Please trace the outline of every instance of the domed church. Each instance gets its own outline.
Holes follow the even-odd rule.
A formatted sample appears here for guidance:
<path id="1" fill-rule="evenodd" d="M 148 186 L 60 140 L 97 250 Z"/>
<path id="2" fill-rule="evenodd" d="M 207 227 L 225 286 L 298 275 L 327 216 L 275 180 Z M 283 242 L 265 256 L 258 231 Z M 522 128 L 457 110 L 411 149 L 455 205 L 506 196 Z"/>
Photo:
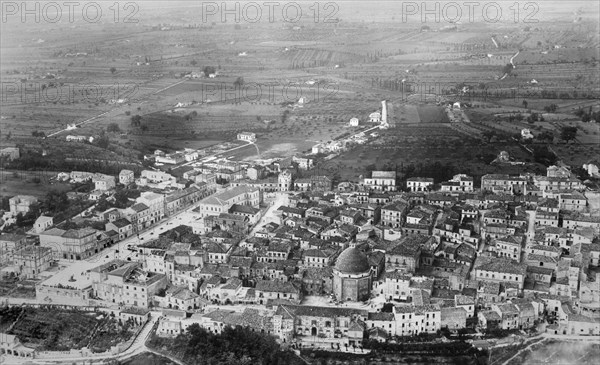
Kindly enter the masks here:
<path id="1" fill-rule="evenodd" d="M 342 252 L 337 259 L 333 271 L 333 292 L 337 300 L 344 301 L 362 301 L 369 298 L 372 286 L 371 268 L 367 256 L 359 250 L 353 247 L 349 247 Z"/>

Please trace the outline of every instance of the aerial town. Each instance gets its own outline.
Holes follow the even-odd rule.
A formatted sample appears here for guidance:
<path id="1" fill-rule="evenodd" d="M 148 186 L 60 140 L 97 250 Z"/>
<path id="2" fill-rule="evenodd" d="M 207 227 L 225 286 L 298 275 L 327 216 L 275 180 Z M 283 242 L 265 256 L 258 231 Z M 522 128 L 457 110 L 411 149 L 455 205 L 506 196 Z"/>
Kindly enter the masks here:
<path id="1" fill-rule="evenodd" d="M 554 359 L 556 364 L 592 364 L 600 353 L 600 169 L 598 130 L 600 77 L 597 58 L 567 64 L 589 75 L 588 95 L 537 98 L 530 92 L 511 101 L 477 96 L 480 82 L 437 93 L 412 89 L 406 95 L 386 80 L 364 82 L 359 75 L 347 75 L 332 101 L 303 97 L 269 103 L 196 97 L 191 92 L 219 82 L 238 86 L 267 77 L 258 40 L 228 35 L 244 32 L 231 24 L 216 24 L 199 30 L 221 35 L 218 48 L 229 55 L 186 54 L 188 28 L 172 22 L 146 28 L 162 44 L 152 58 L 128 57 L 88 45 L 102 43 L 90 32 L 81 41 L 62 40 L 60 53 L 52 56 L 36 41 L 45 61 L 54 56 L 69 67 L 53 73 L 57 66 L 41 62 L 26 69 L 11 56 L 3 57 L 2 76 L 40 82 L 57 79 L 72 82 L 101 57 L 115 62 L 100 63 L 104 80 L 120 73 L 122 80 L 146 80 L 137 93 L 87 105 L 85 101 L 27 103 L 4 88 L 1 143 L 0 276 L 0 364 L 372 364 L 395 363 L 528 364 Z M 426 39 L 428 49 L 412 53 L 418 61 L 388 54 L 366 55 L 332 53 L 333 64 L 319 57 L 317 46 L 303 44 L 310 23 L 284 30 L 297 35 L 278 42 L 277 52 L 295 52 L 286 76 L 305 88 L 326 84 L 327 74 L 340 76 L 375 56 L 380 67 L 412 67 L 398 77 L 423 82 L 446 55 L 430 35 L 454 37 L 468 31 L 418 28 L 413 37 Z M 520 76 L 532 89 L 561 81 L 521 70 L 534 64 L 516 56 L 536 47 L 555 53 L 566 47 L 532 42 L 508 26 L 494 30 L 488 45 L 450 50 L 454 43 L 439 41 L 470 67 L 500 72 L 491 82 L 509 90 Z M 481 64 L 464 54 L 486 50 L 513 60 Z M 108 46 L 117 48 L 131 28 L 104 34 Z M 599 53 L 599 35 L 594 33 L 577 51 Z M 166 42 L 177 40 L 184 61 L 167 58 Z M 150 40 L 140 33 L 135 52 L 151 53 Z M 337 39 L 350 30 L 339 26 L 323 39 Z M 552 24 L 542 23 L 539 33 L 553 38 Z M 248 65 L 245 82 L 238 74 Z M 568 28 L 574 38 L 582 29 Z M 5 7 L 3 17 L 17 10 Z M 436 54 L 436 61 L 418 52 Z M 516 43 L 522 48 L 511 59 Z"/>

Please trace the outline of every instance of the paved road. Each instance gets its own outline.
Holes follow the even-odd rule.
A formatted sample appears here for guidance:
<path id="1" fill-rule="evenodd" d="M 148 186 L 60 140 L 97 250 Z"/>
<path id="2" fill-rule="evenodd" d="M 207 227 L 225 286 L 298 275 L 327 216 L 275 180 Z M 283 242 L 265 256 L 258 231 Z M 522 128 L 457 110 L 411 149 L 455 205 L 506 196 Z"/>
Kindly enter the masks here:
<path id="1" fill-rule="evenodd" d="M 270 202 L 271 205 L 251 231 L 250 236 L 254 236 L 264 225 L 268 223 L 273 222 L 280 224 L 279 219 L 276 217 L 275 212 L 279 207 L 283 205 L 287 205 L 289 201 L 289 196 L 285 193 L 275 193 L 276 195 L 275 200 Z"/>
<path id="2" fill-rule="evenodd" d="M 127 238 L 91 257 L 85 260 L 59 260 L 59 265 L 63 267 L 60 271 L 56 272 L 52 277 L 46 280 L 46 283 L 53 285 L 53 284 L 69 282 L 69 285 L 83 288 L 91 285 L 91 281 L 86 272 L 100 265 L 108 262 L 114 259 L 118 259 L 134 261 L 140 261 L 143 259 L 141 255 L 134 251 L 127 249 L 129 245 L 133 247 L 140 245 L 158 237 L 160 233 L 164 232 L 181 224 L 187 224 L 198 216 L 191 211 L 199 205 L 199 201 L 184 210 L 173 215 L 165 218 L 158 223 L 144 230 L 139 235 L 133 235 Z M 47 304 L 49 303 L 37 301 L 38 303 Z M 75 280 L 71 282 L 71 277 Z"/>

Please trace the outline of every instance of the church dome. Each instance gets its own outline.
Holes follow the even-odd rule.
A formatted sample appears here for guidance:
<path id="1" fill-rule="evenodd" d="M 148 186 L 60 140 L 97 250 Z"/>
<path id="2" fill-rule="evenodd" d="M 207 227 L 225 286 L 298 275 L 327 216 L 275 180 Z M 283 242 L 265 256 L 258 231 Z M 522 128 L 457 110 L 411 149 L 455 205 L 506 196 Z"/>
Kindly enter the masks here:
<path id="1" fill-rule="evenodd" d="M 351 247 L 344 250 L 339 256 L 336 261 L 334 268 L 339 271 L 345 274 L 359 274 L 367 272 L 370 270 L 370 267 L 367 256 L 362 252 L 355 248 Z"/>

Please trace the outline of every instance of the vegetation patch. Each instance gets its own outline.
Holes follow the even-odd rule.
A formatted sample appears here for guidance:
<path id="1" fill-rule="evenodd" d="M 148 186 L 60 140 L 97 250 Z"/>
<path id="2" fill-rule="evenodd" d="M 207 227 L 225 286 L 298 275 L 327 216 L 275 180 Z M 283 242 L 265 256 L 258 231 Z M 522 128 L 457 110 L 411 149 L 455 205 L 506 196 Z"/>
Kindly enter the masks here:
<path id="1" fill-rule="evenodd" d="M 196 324 L 192 324 L 185 333 L 180 335 L 173 339 L 154 336 L 147 342 L 148 347 L 160 352 L 168 354 L 188 364 L 218 364 L 227 365 L 250 364 L 276 364 L 299 365 L 304 363 L 290 351 L 283 350 L 272 336 L 255 332 L 249 328 L 235 327 L 226 327 L 221 334 L 214 334 Z"/>
<path id="2" fill-rule="evenodd" d="M 47 307 L 38 308 L 24 307 L 15 319 L 16 310 L 12 308 L 0 308 L 1 315 L 0 326 L 4 326 L 14 318 L 16 321 L 7 333 L 15 335 L 27 346 L 36 348 L 40 351 L 65 351 L 87 347 L 96 352 L 103 352 L 120 343 L 129 340 L 135 331 L 136 324 L 131 321 L 124 322 L 103 312 L 86 312 L 78 310 L 70 310 Z"/>

